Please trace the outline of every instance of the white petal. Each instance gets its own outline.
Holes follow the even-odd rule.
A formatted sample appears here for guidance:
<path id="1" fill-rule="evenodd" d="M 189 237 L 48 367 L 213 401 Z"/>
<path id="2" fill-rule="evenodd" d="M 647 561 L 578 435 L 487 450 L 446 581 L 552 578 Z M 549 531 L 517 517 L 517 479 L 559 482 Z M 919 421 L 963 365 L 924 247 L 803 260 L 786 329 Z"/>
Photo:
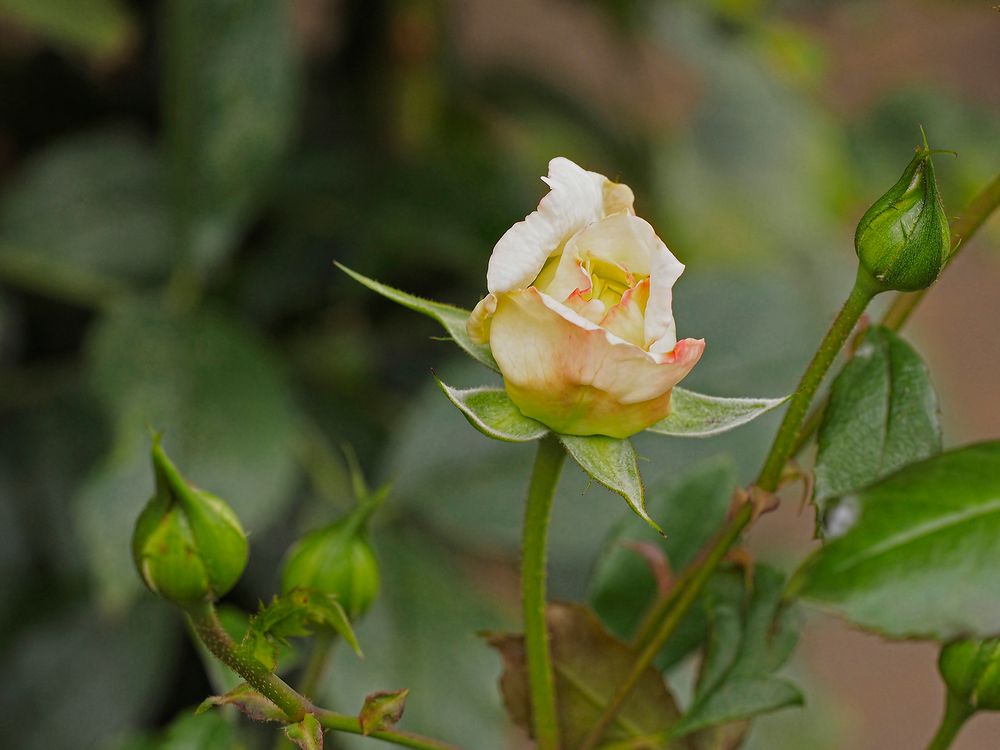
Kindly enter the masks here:
<path id="1" fill-rule="evenodd" d="M 497 243 L 490 258 L 487 277 L 488 290 L 494 294 L 528 287 L 536 277 L 549 256 L 555 254 L 570 237 L 588 224 L 605 216 L 609 210 L 618 211 L 631 210 L 632 194 L 626 186 L 612 183 L 602 175 L 584 170 L 568 159 L 558 157 L 550 161 L 548 177 L 542 179 L 552 188 L 539 204 L 538 209 L 506 232 Z"/>
<path id="2" fill-rule="evenodd" d="M 645 313 L 645 336 L 648 349 L 652 352 L 663 353 L 672 351 L 677 341 L 675 321 L 672 312 L 672 288 L 683 272 L 685 267 L 669 250 L 666 246 L 654 233 L 655 242 L 651 250 L 650 294 Z"/>

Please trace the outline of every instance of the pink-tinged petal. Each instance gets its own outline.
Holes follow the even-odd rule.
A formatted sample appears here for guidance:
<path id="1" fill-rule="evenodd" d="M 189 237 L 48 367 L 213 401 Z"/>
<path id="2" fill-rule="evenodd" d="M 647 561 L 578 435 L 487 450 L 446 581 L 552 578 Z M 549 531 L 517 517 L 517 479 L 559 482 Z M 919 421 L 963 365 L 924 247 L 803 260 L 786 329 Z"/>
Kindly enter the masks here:
<path id="1" fill-rule="evenodd" d="M 684 340 L 671 353 L 651 354 L 598 326 L 565 305 L 532 288 L 499 295 L 490 333 L 490 346 L 504 377 L 508 393 L 523 413 L 562 433 L 579 435 L 602 434 L 623 438 L 647 427 L 669 414 L 670 391 L 694 366 L 703 352 L 704 341 Z"/>
<path id="2" fill-rule="evenodd" d="M 655 242 L 650 250 L 650 293 L 645 312 L 645 342 L 648 349 L 655 353 L 665 353 L 673 350 L 676 343 L 676 326 L 672 311 L 672 288 L 683 272 L 685 267 L 669 250 L 666 246 L 654 233 Z"/>
<path id="3" fill-rule="evenodd" d="M 487 285 L 490 292 L 495 294 L 528 287 L 539 274 L 547 258 L 556 253 L 571 236 L 592 222 L 606 216 L 608 206 L 616 211 L 631 210 L 632 192 L 625 186 L 612 183 L 602 175 L 584 170 L 568 159 L 558 157 L 550 161 L 548 177 L 542 179 L 552 188 L 539 204 L 538 209 L 506 232 L 495 246 L 488 265 Z"/>
<path id="4" fill-rule="evenodd" d="M 620 302 L 609 310 L 599 323 L 602 327 L 623 339 L 642 348 L 645 343 L 645 326 L 644 315 L 649 296 L 650 284 L 649 278 L 641 282 L 624 293 Z"/>

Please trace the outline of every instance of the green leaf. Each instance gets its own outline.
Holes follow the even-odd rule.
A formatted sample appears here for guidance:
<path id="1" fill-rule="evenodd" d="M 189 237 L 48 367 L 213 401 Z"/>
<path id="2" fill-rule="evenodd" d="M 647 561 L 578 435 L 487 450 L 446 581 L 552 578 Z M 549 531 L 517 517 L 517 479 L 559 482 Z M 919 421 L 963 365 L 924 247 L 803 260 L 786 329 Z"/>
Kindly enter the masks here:
<path id="1" fill-rule="evenodd" d="M 474 343 L 469 336 L 466 325 L 470 312 L 464 309 L 424 299 L 387 286 L 360 274 L 339 263 L 334 263 L 337 267 L 359 283 L 377 293 L 403 306 L 432 318 L 442 325 L 456 344 L 476 360 L 495 371 L 499 369 L 488 346 Z"/>
<path id="2" fill-rule="evenodd" d="M 636 453 L 629 440 L 596 435 L 583 437 L 581 436 L 559 435 L 560 440 L 569 454 L 590 477 L 608 489 L 622 496 L 634 512 L 654 529 L 662 534 L 662 529 L 648 514 L 645 507 L 644 490 L 638 468 Z"/>
<path id="3" fill-rule="evenodd" d="M 623 681 L 635 662 L 636 655 L 630 648 L 607 633 L 593 614 L 583 606 L 573 604 L 553 603 L 547 606 L 547 619 L 556 685 L 557 709 L 562 745 L 568 748 L 578 747 L 597 720 L 617 686 Z M 643 672 L 636 687 L 605 735 L 605 740 L 610 742 L 656 734 L 669 728 L 677 719 L 679 712 L 675 701 L 659 673 L 650 667 Z M 501 655 L 504 666 L 500 687 L 508 712 L 515 723 L 530 731 L 530 708 L 525 661 L 523 636 L 518 634 L 492 634 L 487 640 Z M 662 746 L 676 749 L 689 746 L 682 741 Z"/>
<path id="4" fill-rule="evenodd" d="M 323 730 L 317 718 L 313 714 L 308 714 L 299 722 L 285 727 L 285 735 L 302 750 L 323 750 Z"/>
<path id="5" fill-rule="evenodd" d="M 27 163 L 19 178 L 0 200 L 0 277 L 30 289 L 87 304 L 105 304 L 108 296 L 134 285 L 164 277 L 171 263 L 161 164 L 151 146 L 132 131 L 106 130 L 80 135 L 57 143 Z"/>
<path id="6" fill-rule="evenodd" d="M 150 595 L 118 619 L 104 616 L 88 603 L 71 612 L 55 609 L 67 595 L 49 591 L 46 615 L 7 640 L 1 655 L 9 686 L 0 691 L 0 716 L 4 716 L 2 746 L 27 750 L 104 747 L 130 728 L 142 725 L 162 706 L 171 685 L 163 678 L 176 666 L 179 641 L 170 606 Z M 30 721 L 6 720 L 10 717 L 33 717 Z"/>
<path id="7" fill-rule="evenodd" d="M 589 601 L 614 636 L 627 640 L 632 638 L 642 618 L 658 595 L 658 583 L 648 564 L 630 544 L 645 544 L 661 551 L 674 575 L 686 567 L 724 521 L 737 480 L 733 463 L 727 458 L 716 458 L 700 463 L 666 485 L 653 488 L 648 493 L 650 510 L 669 525 L 670 535 L 665 538 L 630 515 L 612 529 L 608 536 L 589 583 Z M 703 641 L 706 628 L 704 608 L 697 603 L 689 611 L 654 663 L 661 670 L 668 669 L 693 650 Z"/>
<path id="8" fill-rule="evenodd" d="M 399 722 L 403 715 L 409 690 L 404 689 L 396 691 L 380 691 L 366 696 L 364 704 L 358 716 L 362 734 L 366 736 L 373 732 L 391 729 Z"/>
<path id="9" fill-rule="evenodd" d="M 675 387 L 671 399 L 671 412 L 667 417 L 648 428 L 648 432 L 677 437 L 706 437 L 723 433 L 750 422 L 785 403 L 791 396 L 775 399 L 733 398 L 710 396 Z"/>
<path id="10" fill-rule="evenodd" d="M 1000 638 L 987 640 L 964 640 L 951 642 L 942 648 L 938 664 L 941 675 L 950 693 L 960 699 L 975 710 L 985 710 L 996 711 L 1000 710 Z"/>
<path id="11" fill-rule="evenodd" d="M 304 637 L 312 635 L 317 628 L 330 629 L 345 639 L 359 657 L 363 655 L 347 615 L 334 596 L 322 592 L 302 589 L 295 589 L 283 596 L 276 596 L 251 619 L 244 643 L 252 653 L 260 649 L 259 637 L 263 636 L 277 644 L 282 643 L 290 637 Z"/>
<path id="12" fill-rule="evenodd" d="M 523 415 L 518 408 L 510 399 L 504 389 L 484 387 L 463 390 L 452 388 L 435 376 L 435 379 L 450 401 L 464 414 L 471 425 L 488 437 L 507 442 L 524 442 L 536 440 L 548 433 L 548 427 Z"/>
<path id="13" fill-rule="evenodd" d="M 271 721 L 285 723 L 288 718 L 284 712 L 269 699 L 262 695 L 245 682 L 240 684 L 222 696 L 211 696 L 201 703 L 196 710 L 195 714 L 202 714 L 214 707 L 232 705 L 243 714 L 253 721 L 262 722 Z"/>
<path id="14" fill-rule="evenodd" d="M 904 468 L 885 479 L 844 498 L 829 508 L 827 525 L 829 542 L 806 561 L 793 578 L 789 596 L 797 594 L 845 617 L 854 624 L 897 638 L 923 637 L 947 640 L 958 637 L 995 635 L 1000 616 L 1000 544 L 1000 442 L 989 442 L 951 451 Z"/>
<path id="15" fill-rule="evenodd" d="M 220 713 L 216 712 L 196 714 L 186 711 L 178 716 L 167 729 L 164 741 L 157 746 L 157 750 L 233 750 L 246 747 L 239 741 L 236 725 Z"/>
<path id="16" fill-rule="evenodd" d="M 87 479 L 74 500 L 77 528 L 105 606 L 121 606 L 136 592 L 139 581 L 129 564 L 129 544 L 135 519 L 153 491 L 153 480 L 148 468 L 148 425 L 164 430 L 164 447 L 195 485 L 210 488 L 233 507 L 251 538 L 282 515 L 297 473 L 295 457 L 296 419 L 292 394 L 269 348 L 242 325 L 223 313 L 205 310 L 183 315 L 169 315 L 154 299 L 117 304 L 93 328 L 87 344 L 89 379 L 104 405 L 115 433 L 111 451 Z"/>
<path id="17" fill-rule="evenodd" d="M 164 103 L 172 201 L 181 247 L 198 272 L 210 271 L 231 252 L 276 173 L 296 123 L 299 86 L 298 54 L 287 3 L 270 0 L 172 0 L 168 5 L 165 25 L 166 79 Z"/>
<path id="18" fill-rule="evenodd" d="M 887 475 L 905 465 L 940 453 L 942 438 L 937 399 L 926 367 L 917 354 L 908 344 L 888 329 L 873 326 L 866 334 L 862 344 L 832 384 L 830 400 L 818 436 L 818 450 L 815 467 L 815 500 L 822 514 L 830 498 L 851 492 Z"/>
<path id="19" fill-rule="evenodd" d="M 29 29 L 53 41 L 99 58 L 112 59 L 122 54 L 133 40 L 135 33 L 134 25 L 123 3 L 118 0 L 0 0 L 0 18 L 11 19 Z"/>
<path id="20" fill-rule="evenodd" d="M 784 580 L 780 573 L 765 566 L 757 566 L 751 591 L 747 590 L 742 571 L 734 570 L 719 573 L 711 580 L 707 589 L 706 604 L 709 626 L 709 637 L 692 704 L 672 731 L 675 736 L 682 736 L 700 730 L 741 720 L 759 714 L 802 703 L 802 695 L 794 685 L 773 675 L 787 660 L 796 643 L 798 623 L 794 611 L 783 606 L 782 595 Z"/>

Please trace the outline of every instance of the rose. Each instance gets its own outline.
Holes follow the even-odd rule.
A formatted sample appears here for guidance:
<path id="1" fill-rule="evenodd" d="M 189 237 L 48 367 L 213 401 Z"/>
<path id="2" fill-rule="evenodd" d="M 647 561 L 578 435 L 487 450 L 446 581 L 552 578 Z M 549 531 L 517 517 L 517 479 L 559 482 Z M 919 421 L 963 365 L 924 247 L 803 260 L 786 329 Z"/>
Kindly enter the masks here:
<path id="1" fill-rule="evenodd" d="M 488 295 L 478 303 L 468 321 L 468 332 L 477 343 L 488 344 L 504 378 L 507 394 L 523 413 L 564 434 L 628 437 L 669 415 L 672 388 L 685 377 L 702 356 L 704 340 L 677 340 L 671 307 L 672 287 L 684 269 L 646 221 L 634 215 L 632 190 L 561 157 L 551 160 L 546 181 L 551 189 L 532 214 L 509 229 L 497 243 L 490 258 L 487 277 Z"/>

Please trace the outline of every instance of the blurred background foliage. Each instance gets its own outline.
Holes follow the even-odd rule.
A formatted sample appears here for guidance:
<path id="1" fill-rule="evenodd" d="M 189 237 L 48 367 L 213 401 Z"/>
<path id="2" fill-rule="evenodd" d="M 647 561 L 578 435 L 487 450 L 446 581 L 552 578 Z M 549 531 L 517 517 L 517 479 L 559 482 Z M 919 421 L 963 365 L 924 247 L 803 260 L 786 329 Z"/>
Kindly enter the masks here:
<path id="1" fill-rule="evenodd" d="M 277 588 L 277 567 L 291 540 L 348 507 L 350 492 L 340 446 L 352 445 L 370 478 L 394 484 L 374 534 L 385 575 L 384 597 L 359 629 L 367 660 L 338 652 L 327 695 L 342 710 L 357 710 L 366 691 L 410 687 L 407 727 L 485 748 L 518 747 L 522 740 L 503 718 L 495 685 L 500 663 L 474 633 L 517 623 L 516 550 L 529 449 L 482 440 L 440 394 L 428 374 L 432 367 L 457 386 L 490 380 L 437 336 L 434 324 L 376 297 L 334 270 L 332 259 L 409 291 L 471 308 L 484 289 L 486 260 L 498 236 L 537 204 L 548 158 L 561 154 L 633 186 L 638 208 L 689 267 L 674 300 L 681 335 L 705 337 L 709 345 L 690 387 L 719 395 L 780 395 L 788 390 L 851 278 L 853 225 L 867 204 L 897 178 L 924 124 L 933 144 L 961 154 L 937 159 L 943 197 L 951 214 L 993 175 L 1000 161 L 999 17 L 981 2 L 772 0 L 511 0 L 286 0 L 0 0 L 0 664 L 0 736 L 5 746 L 23 748 L 219 748 L 240 746 L 230 716 L 191 717 L 189 709 L 214 688 L 177 615 L 141 589 L 128 555 L 130 528 L 152 488 L 146 424 L 165 430 L 165 447 L 194 481 L 231 501 L 252 536 L 252 566 L 230 600 L 251 610 Z M 586 598 L 589 572 L 612 526 L 615 539 L 633 524 L 621 502 L 568 468 L 557 499 L 552 545 L 553 595 Z M 874 745 L 864 710 L 814 682 L 807 660 L 792 667 L 811 694 L 810 707 L 761 720 L 749 743 L 760 748 L 905 747 L 905 728 Z M 749 479 L 776 424 L 766 419 L 713 441 L 636 440 L 652 498 L 669 498 L 683 470 Z M 975 433 L 959 416 L 975 412 L 997 424 L 997 402 L 960 407 L 963 382 L 953 367 L 943 394 L 951 442 Z M 792 550 L 779 523 L 762 555 L 780 566 Z M 916 335 L 951 356 L 933 325 L 918 317 Z M 927 730 L 938 706 L 932 665 L 926 674 Z M 980 253 L 976 273 L 1000 277 L 995 254 Z M 824 663 L 837 654 L 807 637 L 804 647 Z M 682 693 L 692 665 L 683 663 L 673 679 Z M 976 244 L 998 245 L 996 220 Z M 998 314 L 996 293 L 979 315 Z"/>

